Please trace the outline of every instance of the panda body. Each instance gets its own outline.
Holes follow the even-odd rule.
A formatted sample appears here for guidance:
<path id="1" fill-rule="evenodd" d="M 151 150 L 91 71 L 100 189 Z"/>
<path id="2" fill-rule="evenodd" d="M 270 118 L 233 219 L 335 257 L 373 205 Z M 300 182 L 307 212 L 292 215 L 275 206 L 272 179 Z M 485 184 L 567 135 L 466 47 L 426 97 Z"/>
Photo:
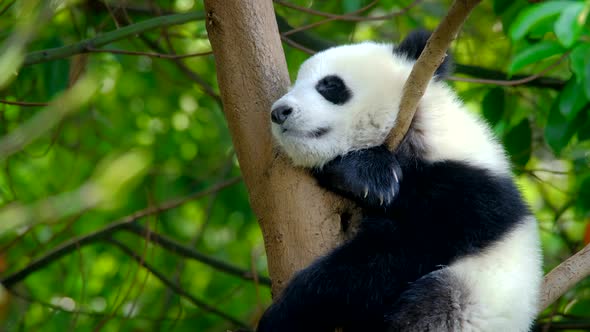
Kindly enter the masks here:
<path id="1" fill-rule="evenodd" d="M 321 186 L 351 199 L 363 208 L 363 216 L 358 233 L 350 240 L 296 274 L 260 321 L 258 331 L 332 331 L 338 326 L 346 331 L 529 331 L 535 316 L 542 273 L 537 225 L 513 182 L 508 160 L 502 147 L 486 124 L 465 108 L 450 88 L 438 80 L 448 69 L 448 63 L 443 63 L 426 89 L 408 134 L 396 151 L 390 152 L 383 146 L 384 140 L 396 121 L 403 86 L 428 37 L 427 33 L 417 31 L 396 46 L 369 42 L 332 48 L 315 55 L 302 64 L 293 88 L 275 103 L 271 114 L 273 135 L 279 146 L 291 159 L 295 165 L 310 168 Z"/>

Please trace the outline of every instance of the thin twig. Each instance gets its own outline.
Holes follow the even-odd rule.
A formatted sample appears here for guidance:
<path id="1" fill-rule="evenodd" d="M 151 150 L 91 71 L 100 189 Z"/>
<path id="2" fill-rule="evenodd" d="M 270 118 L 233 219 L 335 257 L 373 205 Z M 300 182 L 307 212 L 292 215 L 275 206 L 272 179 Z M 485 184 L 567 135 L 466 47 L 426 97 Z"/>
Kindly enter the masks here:
<path id="1" fill-rule="evenodd" d="M 214 307 L 195 297 L 186 291 L 180 286 L 173 282 L 147 262 L 143 261 L 143 257 L 136 253 L 130 248 L 121 242 L 115 239 L 106 237 L 105 241 L 112 244 L 130 257 L 137 261 L 139 265 L 147 270 L 158 279 L 167 287 L 186 299 L 193 304 L 201 309 L 216 315 L 238 326 L 245 328 L 250 328 L 246 323 Z"/>
<path id="2" fill-rule="evenodd" d="M 379 0 L 374 0 L 374 1 L 363 7 L 350 13 L 340 16 L 328 18 L 323 20 L 306 25 L 296 28 L 290 30 L 282 33 L 282 36 L 286 36 L 307 30 L 333 21 L 339 20 L 340 17 L 350 17 L 357 14 L 361 13 L 369 9 L 375 5 Z"/>
<path id="3" fill-rule="evenodd" d="M 167 59 L 182 59 L 186 58 L 203 56 L 212 55 L 213 53 L 212 51 L 192 53 L 179 55 L 173 54 L 156 53 L 152 52 L 131 51 L 114 49 L 99 49 L 91 47 L 87 47 L 87 51 L 93 53 L 107 53 L 127 55 L 144 56 Z"/>
<path id="4" fill-rule="evenodd" d="M 443 62 L 447 50 L 451 42 L 455 39 L 458 32 L 472 9 L 482 0 L 455 0 L 452 4 L 447 15 L 446 15 L 430 37 L 424 49 L 414 65 L 412 70 L 407 80 L 404 85 L 396 124 L 388 136 L 386 143 L 389 149 L 394 150 L 403 139 L 409 128 L 417 108 L 418 103 L 424 94 L 426 88 L 438 66 Z"/>
<path id="5" fill-rule="evenodd" d="M 52 310 L 69 314 L 77 314 L 90 317 L 99 318 L 105 317 L 108 313 L 81 309 L 77 308 L 73 310 L 68 310 L 60 306 L 35 298 L 22 294 L 10 288 L 9 293 L 22 300 L 30 303 L 34 303 Z M 164 321 L 175 321 L 179 319 L 178 317 L 158 317 L 156 318 L 144 315 L 134 315 L 132 320 L 137 320 L 149 322 L 155 324 Z M 186 315 L 180 319 L 184 320 L 191 320 L 197 317 L 202 316 L 202 312 L 190 315 Z M 127 315 L 113 312 L 112 317 L 123 320 L 127 319 Z"/>
<path id="6" fill-rule="evenodd" d="M 149 207 L 122 218 L 101 229 L 86 235 L 71 239 L 63 243 L 18 271 L 1 279 L 0 282 L 5 288 L 10 288 L 30 275 L 73 251 L 79 246 L 81 247 L 87 244 L 95 242 L 119 230 L 141 218 L 175 208 L 188 202 L 205 196 L 230 186 L 242 180 L 241 177 L 236 177 L 229 180 L 222 182 L 202 191 L 180 198 L 170 200 L 160 205 Z"/>
<path id="7" fill-rule="evenodd" d="M 0 103 L 4 104 L 21 106 L 26 107 L 39 107 L 48 106 L 49 104 L 50 103 L 44 102 L 37 102 L 17 101 L 12 101 L 1 99 L 0 98 Z"/>
<path id="8" fill-rule="evenodd" d="M 17 0 L 13 0 L 7 4 L 4 8 L 0 9 L 0 16 L 1 16 L 6 13 L 6 12 L 16 1 Z"/>
<path id="9" fill-rule="evenodd" d="M 315 51 L 308 48 L 296 42 L 285 36 L 281 36 L 281 40 L 283 41 L 290 46 L 291 46 L 296 49 L 300 50 L 307 54 L 312 55 L 316 53 Z"/>
<path id="10" fill-rule="evenodd" d="M 274 0 L 274 2 L 286 7 L 310 14 L 318 16 L 326 17 L 334 20 L 349 21 L 354 21 L 358 22 L 365 21 L 372 21 L 387 20 L 400 15 L 404 14 L 412 8 L 419 4 L 423 0 L 416 0 L 409 5 L 402 9 L 398 11 L 383 15 L 377 16 L 360 16 L 348 14 L 341 15 L 325 12 L 320 11 L 309 8 L 296 5 L 284 1 L 278 0 Z"/>
<path id="11" fill-rule="evenodd" d="M 76 54 L 88 52 L 88 48 L 100 47 L 113 42 L 145 32 L 152 29 L 181 24 L 196 20 L 201 20 L 205 18 L 205 13 L 196 11 L 187 13 L 164 16 L 150 19 L 134 24 L 129 25 L 116 30 L 104 33 L 94 38 L 89 39 L 70 45 L 62 47 L 37 51 L 26 55 L 23 65 L 25 66 L 63 58 Z"/>
<path id="12" fill-rule="evenodd" d="M 221 105 L 221 98 L 215 91 L 207 82 L 203 77 L 196 73 L 192 70 L 183 62 L 179 59 L 171 59 L 177 65 L 178 69 L 186 75 L 190 79 L 200 86 L 203 92 L 211 97 Z M 140 39 L 145 43 L 151 48 L 160 53 L 164 53 L 163 48 L 157 42 L 153 41 L 145 35 L 140 35 Z"/>
<path id="13" fill-rule="evenodd" d="M 214 258 L 201 253 L 195 250 L 181 244 L 161 234 L 151 231 L 145 226 L 135 223 L 131 223 L 124 226 L 124 230 L 126 230 L 141 236 L 146 236 L 146 240 L 148 240 L 159 245 L 164 248 L 178 255 L 198 261 L 225 273 L 236 276 L 242 279 L 250 281 L 255 280 L 255 276 L 249 270 L 236 267 Z M 256 277 L 260 283 L 270 287 L 271 282 L 269 278 L 257 275 Z M 145 235 L 149 233 L 149 238 Z"/>
<path id="14" fill-rule="evenodd" d="M 537 79 L 550 72 L 563 62 L 571 52 L 567 51 L 558 59 L 553 63 L 542 70 L 539 73 L 525 77 L 520 79 L 512 80 L 498 80 L 492 79 L 470 78 L 466 78 L 453 76 L 448 78 L 449 80 L 467 82 L 474 83 L 487 84 L 491 84 L 503 86 L 513 86 L 528 83 Z"/>

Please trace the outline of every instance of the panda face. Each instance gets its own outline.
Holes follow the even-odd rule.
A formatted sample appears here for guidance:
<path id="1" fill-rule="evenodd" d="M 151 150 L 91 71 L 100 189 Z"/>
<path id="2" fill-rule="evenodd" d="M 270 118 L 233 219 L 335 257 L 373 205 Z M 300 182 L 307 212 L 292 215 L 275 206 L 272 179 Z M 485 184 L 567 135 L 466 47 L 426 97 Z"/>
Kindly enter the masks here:
<path id="1" fill-rule="evenodd" d="M 271 113 L 272 129 L 273 135 L 278 144 L 296 165 L 307 167 L 319 167 L 337 156 L 356 150 L 382 144 L 395 121 L 403 84 L 411 71 L 412 63 L 403 57 L 395 55 L 391 45 L 367 42 L 359 44 L 349 45 L 332 48 L 313 56 L 302 64 L 295 82 L 290 91 L 274 103 Z"/>

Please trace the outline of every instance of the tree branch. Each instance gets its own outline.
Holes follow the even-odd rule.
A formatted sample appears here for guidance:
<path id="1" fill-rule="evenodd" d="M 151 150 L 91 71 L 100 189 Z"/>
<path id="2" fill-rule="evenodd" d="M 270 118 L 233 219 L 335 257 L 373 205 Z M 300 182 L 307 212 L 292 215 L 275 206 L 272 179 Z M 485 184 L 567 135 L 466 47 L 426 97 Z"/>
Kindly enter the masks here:
<path id="1" fill-rule="evenodd" d="M 123 229 L 142 236 L 149 235 L 146 239 L 161 246 L 161 247 L 181 256 L 195 260 L 207 265 L 219 271 L 235 276 L 244 280 L 253 281 L 254 279 L 254 275 L 250 270 L 239 268 L 212 257 L 203 254 L 189 247 L 183 245 L 165 236 L 149 230 L 147 227 L 136 223 L 125 224 Z M 270 286 L 271 282 L 269 278 L 258 275 L 256 277 L 261 284 L 268 286 Z"/>
<path id="2" fill-rule="evenodd" d="M 91 47 L 87 47 L 87 52 L 92 53 L 106 53 L 126 55 L 140 56 L 144 56 L 165 59 L 182 59 L 186 58 L 203 56 L 212 55 L 212 51 L 201 52 L 186 54 L 172 54 L 160 53 L 148 52 L 134 51 L 115 49 L 99 49 Z"/>
<path id="3" fill-rule="evenodd" d="M 456 73 L 471 76 L 478 80 L 495 80 L 500 82 L 505 81 L 509 77 L 507 73 L 498 70 L 463 64 L 455 63 L 454 68 Z M 537 77 L 533 79 L 525 82 L 519 82 L 518 85 L 524 85 L 533 87 L 546 88 L 557 90 L 562 90 L 566 83 L 564 80 L 554 77 Z M 532 76 L 524 75 L 513 75 L 511 80 L 516 81 L 530 78 Z M 494 82 L 489 84 L 495 84 Z"/>
<path id="4" fill-rule="evenodd" d="M 0 98 L 0 103 L 9 105 L 13 105 L 25 107 L 40 107 L 47 106 L 50 104 L 47 102 L 38 102 L 18 101 L 12 101 L 1 99 Z"/>
<path id="5" fill-rule="evenodd" d="M 143 267 L 162 282 L 167 287 L 172 290 L 180 296 L 183 297 L 196 306 L 208 312 L 216 315 L 231 322 L 237 326 L 244 328 L 250 329 L 249 325 L 234 317 L 216 308 L 193 296 L 171 280 L 169 279 L 143 259 L 144 258 L 133 251 L 133 250 L 121 242 L 115 239 L 107 237 L 104 240 L 112 244 L 127 255 L 135 260 L 139 265 Z"/>
<path id="6" fill-rule="evenodd" d="M 222 182 L 207 189 L 181 198 L 171 200 L 157 206 L 153 206 L 136 212 L 120 219 L 101 229 L 86 235 L 74 238 L 63 243 L 18 271 L 1 279 L 0 284 L 7 288 L 10 288 L 31 274 L 43 268 L 53 262 L 85 245 L 101 240 L 128 225 L 143 217 L 159 213 L 171 209 L 175 208 L 189 201 L 205 196 L 234 184 L 241 180 L 240 176 L 232 179 Z"/>
<path id="7" fill-rule="evenodd" d="M 88 48 L 93 48 L 100 47 L 113 42 L 142 33 L 149 30 L 174 25 L 181 24 L 196 20 L 201 20 L 205 18 L 204 12 L 195 11 L 187 13 L 162 16 L 150 19 L 134 24 L 123 27 L 119 29 L 102 34 L 96 37 L 73 44 L 62 47 L 37 51 L 26 55 L 23 65 L 25 66 L 67 57 L 76 54 L 88 52 Z"/>
<path id="8" fill-rule="evenodd" d="M 199 75 L 193 71 L 180 59 L 172 59 L 180 71 L 185 74 L 188 78 L 200 86 L 203 92 L 211 97 L 216 101 L 221 104 L 221 98 L 214 90 L 206 81 L 206 80 Z M 147 45 L 152 49 L 156 51 L 161 53 L 165 52 L 160 44 L 150 39 L 144 35 L 140 35 L 140 39 Z"/>
<path id="9" fill-rule="evenodd" d="M 560 264 L 547 274 L 544 279 L 540 297 L 539 312 L 543 311 L 547 307 L 560 297 L 568 290 L 583 279 L 590 275 L 590 244 Z"/>
<path id="10" fill-rule="evenodd" d="M 357 13 L 345 14 L 341 15 L 324 12 L 316 10 L 306 7 L 300 6 L 287 2 L 279 0 L 274 0 L 274 2 L 286 7 L 310 14 L 314 15 L 328 18 L 336 20 L 361 22 L 364 21 L 372 21 L 387 20 L 405 13 L 412 8 L 419 4 L 423 0 L 416 0 L 404 8 L 398 11 L 383 15 L 377 16 L 363 16 L 353 15 Z"/>
<path id="11" fill-rule="evenodd" d="M 427 86 L 436 70 L 446 56 L 447 49 L 456 36 L 470 12 L 481 0 L 455 0 L 451 6 L 448 13 L 440 23 L 429 39 L 424 50 L 414 65 L 409 77 L 404 86 L 402 96 L 400 103 L 400 108 L 395 127 L 391 131 L 386 141 L 386 143 L 391 150 L 395 149 L 403 139 L 409 128 L 416 110 L 417 106 L 425 91 Z"/>
<path id="12" fill-rule="evenodd" d="M 542 76 L 548 73 L 553 70 L 566 59 L 571 52 L 566 52 L 558 59 L 553 63 L 544 69 L 537 73 L 529 76 L 513 77 L 513 80 L 498 79 L 462 78 L 456 77 L 448 78 L 451 80 L 469 82 L 485 84 L 492 84 L 502 86 L 513 86 L 520 85 L 536 81 L 544 78 Z M 562 81 L 560 88 L 564 88 L 563 87 L 566 83 Z"/>

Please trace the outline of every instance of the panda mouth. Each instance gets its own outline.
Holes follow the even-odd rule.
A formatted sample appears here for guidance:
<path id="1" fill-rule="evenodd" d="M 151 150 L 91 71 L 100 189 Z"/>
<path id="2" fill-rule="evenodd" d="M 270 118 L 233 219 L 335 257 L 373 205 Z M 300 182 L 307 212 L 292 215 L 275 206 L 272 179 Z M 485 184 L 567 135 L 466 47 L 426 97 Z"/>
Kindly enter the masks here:
<path id="1" fill-rule="evenodd" d="M 325 135 L 332 130 L 328 127 L 321 127 L 323 128 L 319 128 L 311 132 L 308 136 L 308 137 L 313 138 L 319 138 Z"/>
<path id="2" fill-rule="evenodd" d="M 325 135 L 331 131 L 331 128 L 327 127 L 323 127 L 316 129 L 312 131 L 306 132 L 299 131 L 282 127 L 281 129 L 281 133 L 289 135 L 302 137 L 316 139 L 321 137 Z"/>

